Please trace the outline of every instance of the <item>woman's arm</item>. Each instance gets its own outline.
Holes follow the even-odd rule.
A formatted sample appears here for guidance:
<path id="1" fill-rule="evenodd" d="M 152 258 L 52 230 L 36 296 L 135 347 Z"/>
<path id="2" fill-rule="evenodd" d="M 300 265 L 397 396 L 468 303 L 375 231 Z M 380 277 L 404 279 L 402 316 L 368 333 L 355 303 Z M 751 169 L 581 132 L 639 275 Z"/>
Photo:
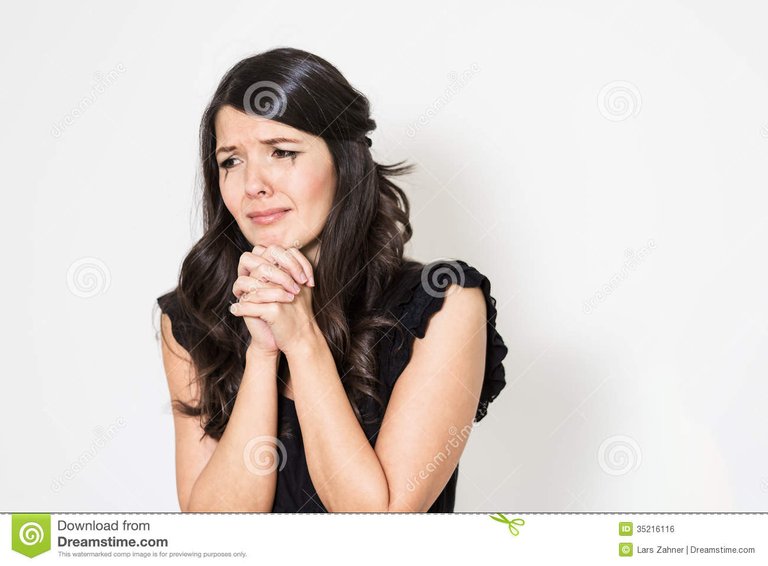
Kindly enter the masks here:
<path id="1" fill-rule="evenodd" d="M 300 424 L 310 476 L 320 498 L 328 511 L 426 512 L 439 494 L 455 469 L 468 438 L 483 382 L 486 345 L 486 304 L 480 288 L 450 288 L 442 309 L 433 315 L 424 338 L 415 340 L 411 359 L 397 381 L 387 408 L 374 450 L 357 420 L 344 390 L 327 343 L 317 329 L 286 353 L 291 372 L 296 408 Z"/>
<path id="2" fill-rule="evenodd" d="M 280 354 L 268 357 L 262 353 L 256 354 L 249 349 L 246 354 L 246 366 L 226 429 L 217 443 L 206 436 L 207 442 L 199 440 L 202 430 L 196 419 L 175 413 L 177 482 L 181 511 L 244 511 L 248 512 L 271 511 L 275 495 L 277 466 L 254 464 L 254 452 L 263 449 L 265 441 L 269 446 L 271 455 L 278 456 L 274 446 L 277 430 L 277 387 L 276 376 Z M 163 341 L 163 358 L 172 399 L 194 399 L 196 391 L 190 387 L 191 363 L 189 355 L 173 338 L 169 322 L 164 314 L 163 334 L 173 347 L 173 353 Z"/>
<path id="3" fill-rule="evenodd" d="M 180 509 L 186 512 L 192 487 L 198 476 L 209 460 L 218 442 L 209 436 L 205 436 L 199 417 L 188 416 L 175 409 L 175 401 L 181 401 L 187 404 L 195 405 L 199 396 L 199 390 L 193 365 L 188 352 L 173 338 L 171 319 L 164 312 L 161 317 L 162 349 L 162 356 L 170 394 L 175 436 L 176 484 Z"/>

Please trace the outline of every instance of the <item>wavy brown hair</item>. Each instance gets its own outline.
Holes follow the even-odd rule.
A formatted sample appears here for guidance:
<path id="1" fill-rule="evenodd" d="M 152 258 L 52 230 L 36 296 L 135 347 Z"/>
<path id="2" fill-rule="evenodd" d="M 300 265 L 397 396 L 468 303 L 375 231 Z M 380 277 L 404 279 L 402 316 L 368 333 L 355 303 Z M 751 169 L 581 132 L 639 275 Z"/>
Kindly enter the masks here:
<path id="1" fill-rule="evenodd" d="M 397 322 L 384 307 L 384 299 L 403 266 L 404 245 L 412 237 L 409 202 L 405 194 L 389 177 L 410 173 L 413 167 L 401 161 L 388 166 L 374 162 L 365 135 L 376 128 L 367 98 L 354 88 L 334 66 L 316 55 L 294 48 L 278 48 L 240 60 L 224 75 L 202 117 L 200 129 L 200 153 L 202 169 L 203 235 L 183 260 L 176 289 L 179 310 L 193 346 L 189 351 L 199 382 L 200 397 L 193 406 L 176 399 L 175 408 L 188 416 L 201 416 L 205 434 L 219 440 L 227 424 L 245 367 L 245 353 L 250 337 L 243 318 L 228 316 L 241 253 L 253 250 L 222 200 L 219 185 L 219 169 L 215 157 L 216 139 L 214 123 L 217 112 L 225 105 L 260 115 L 323 138 L 333 158 L 337 181 L 333 207 L 319 236 L 320 260 L 314 271 L 313 308 L 316 322 L 328 343 L 345 390 L 360 424 L 379 418 L 383 403 L 378 389 L 376 344 Z M 285 358 L 281 355 L 280 367 L 285 368 Z"/>

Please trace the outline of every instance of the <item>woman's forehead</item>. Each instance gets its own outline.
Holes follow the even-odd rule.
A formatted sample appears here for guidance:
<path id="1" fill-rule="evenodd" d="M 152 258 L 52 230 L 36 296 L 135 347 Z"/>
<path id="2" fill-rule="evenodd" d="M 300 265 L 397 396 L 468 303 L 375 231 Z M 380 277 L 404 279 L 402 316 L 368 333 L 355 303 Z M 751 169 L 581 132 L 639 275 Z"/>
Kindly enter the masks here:
<path id="1" fill-rule="evenodd" d="M 214 124 L 217 138 L 222 144 L 235 145 L 239 143 L 257 143 L 261 140 L 282 137 L 303 140 L 307 135 L 301 130 L 274 120 L 259 116 L 247 114 L 230 106 L 224 106 L 216 114 Z"/>

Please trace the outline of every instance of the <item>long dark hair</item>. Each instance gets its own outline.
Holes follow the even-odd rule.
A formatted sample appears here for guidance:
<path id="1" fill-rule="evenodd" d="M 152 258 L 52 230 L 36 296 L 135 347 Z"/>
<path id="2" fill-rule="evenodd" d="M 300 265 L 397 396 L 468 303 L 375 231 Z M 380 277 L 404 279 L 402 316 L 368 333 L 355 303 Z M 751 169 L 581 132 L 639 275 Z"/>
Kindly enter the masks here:
<path id="1" fill-rule="evenodd" d="M 190 353 L 199 382 L 200 398 L 195 406 L 176 400 L 176 409 L 189 416 L 201 416 L 205 434 L 219 440 L 227 424 L 245 366 L 245 351 L 250 337 L 243 318 L 231 316 L 227 308 L 235 300 L 232 292 L 241 253 L 253 250 L 222 200 L 219 187 L 219 169 L 214 155 L 216 144 L 214 122 L 217 112 L 225 105 L 260 115 L 323 138 L 333 158 L 338 181 L 332 209 L 319 236 L 320 260 L 314 270 L 313 307 L 316 321 L 330 347 L 344 387 L 359 422 L 372 422 L 363 407 L 383 406 L 378 391 L 376 344 L 397 322 L 382 306 L 382 300 L 403 266 L 404 245 L 411 238 L 410 205 L 405 193 L 389 177 L 411 173 L 413 166 L 402 161 L 388 166 L 374 162 L 365 135 L 376 128 L 367 98 L 354 88 L 334 66 L 316 55 L 295 48 L 279 48 L 245 58 L 233 66 L 222 79 L 202 117 L 200 129 L 200 156 L 202 161 L 204 234 L 183 260 L 176 289 L 179 311 L 185 314 L 185 327 L 196 337 Z"/>

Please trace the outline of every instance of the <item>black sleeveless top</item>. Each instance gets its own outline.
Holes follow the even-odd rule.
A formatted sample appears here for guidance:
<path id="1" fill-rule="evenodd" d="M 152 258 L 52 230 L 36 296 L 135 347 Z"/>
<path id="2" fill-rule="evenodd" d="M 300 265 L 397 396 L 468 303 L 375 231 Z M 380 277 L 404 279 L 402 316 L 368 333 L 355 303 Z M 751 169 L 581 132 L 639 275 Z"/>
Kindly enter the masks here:
<path id="1" fill-rule="evenodd" d="M 496 328 L 496 299 L 490 295 L 490 282 L 487 277 L 462 260 L 439 260 L 426 265 L 410 260 L 404 260 L 404 266 L 400 275 L 387 292 L 383 303 L 389 312 L 400 321 L 398 327 L 381 337 L 377 345 L 380 383 L 379 391 L 386 407 L 397 379 L 410 360 L 414 339 L 424 337 L 432 315 L 443 307 L 446 287 L 452 283 L 467 287 L 480 287 L 485 296 L 487 311 L 487 344 L 484 380 L 474 422 L 479 422 L 487 413 L 489 403 L 495 399 L 506 384 L 503 362 L 508 350 Z M 327 512 L 310 480 L 299 423 L 293 400 L 278 394 L 278 407 L 279 432 L 276 492 L 272 512 Z M 157 298 L 157 302 L 171 320 L 174 338 L 183 347 L 188 350 L 196 345 L 195 331 L 187 322 L 177 303 L 175 289 Z M 453 512 L 459 467 L 457 466 L 445 487 L 427 512 Z M 381 424 L 381 413 L 371 425 L 364 422 L 362 426 L 370 443 L 374 447 Z M 279 375 L 285 370 L 285 357 L 281 356 Z"/>

